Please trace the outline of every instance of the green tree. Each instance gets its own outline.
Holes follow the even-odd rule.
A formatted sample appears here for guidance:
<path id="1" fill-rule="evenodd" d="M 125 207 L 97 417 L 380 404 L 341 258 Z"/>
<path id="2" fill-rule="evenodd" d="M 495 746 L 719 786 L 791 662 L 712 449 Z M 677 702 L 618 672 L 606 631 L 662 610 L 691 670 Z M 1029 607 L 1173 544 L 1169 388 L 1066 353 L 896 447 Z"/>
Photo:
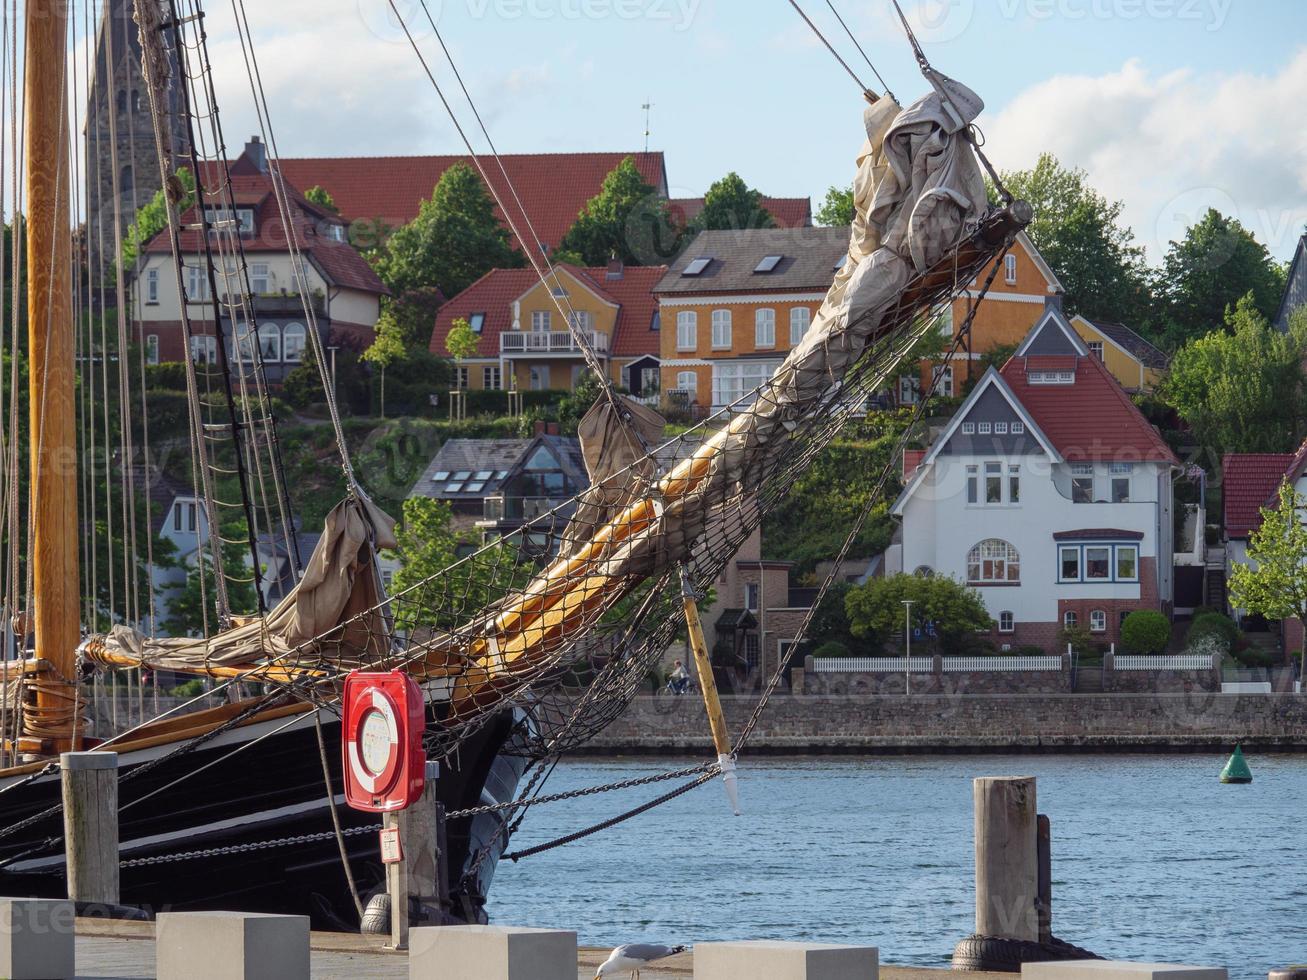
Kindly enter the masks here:
<path id="1" fill-rule="evenodd" d="M 387 301 L 381 320 L 392 320 L 406 349 L 410 351 L 429 350 L 436 316 L 445 299 L 440 290 L 433 287 L 412 289 Z"/>
<path id="2" fill-rule="evenodd" d="M 870 580 L 867 584 L 851 589 L 846 598 L 846 609 L 852 634 L 856 636 L 901 637 L 907 624 L 914 630 L 933 628 L 942 650 L 949 652 L 959 649 L 969 634 L 992 628 L 992 621 L 977 591 L 954 579 L 941 576 L 926 577 L 907 574 L 898 574 Z M 906 614 L 904 603 L 907 599 L 913 603 Z"/>
<path id="3" fill-rule="evenodd" d="M 376 271 L 395 294 L 402 294 L 413 289 L 437 287 L 447 296 L 454 296 L 491 269 L 522 266 L 524 258 L 510 243 L 509 235 L 494 213 L 494 204 L 476 172 L 466 164 L 456 163 L 446 170 L 435 187 L 431 199 L 422 202 L 418 214 L 411 222 L 395 230 L 375 259 Z"/>
<path id="4" fill-rule="evenodd" d="M 1230 579 L 1230 601 L 1232 606 L 1273 619 L 1295 619 L 1307 626 L 1307 526 L 1302 519 L 1307 500 L 1286 480 L 1280 485 L 1276 506 L 1262 509 L 1262 524 L 1250 536 L 1246 561 L 1233 567 Z M 1302 676 L 1307 679 L 1307 644 L 1302 653 Z"/>
<path id="5" fill-rule="evenodd" d="M 852 186 L 842 188 L 833 185 L 828 188 L 825 198 L 815 214 L 816 223 L 825 226 L 844 226 L 852 224 L 855 216 L 855 209 Z"/>
<path id="6" fill-rule="evenodd" d="M 472 356 L 476 353 L 479 343 L 479 337 L 472 329 L 468 321 L 461 317 L 454 320 L 447 335 L 445 344 L 446 350 L 458 365 L 464 359 Z"/>
<path id="7" fill-rule="evenodd" d="M 210 633 L 216 632 L 218 621 L 217 598 L 214 563 L 206 547 L 202 563 L 191 564 L 182 590 L 168 600 L 168 616 L 163 622 L 164 629 L 172 636 L 203 635 L 206 605 Z M 223 544 L 223 566 L 226 571 L 226 588 L 229 607 L 235 615 L 249 615 L 257 610 L 257 596 L 248 570 L 249 549 L 238 541 Z M 224 537 L 236 538 L 224 530 Z"/>
<path id="8" fill-rule="evenodd" d="M 1290 452 L 1298 444 L 1303 404 L 1303 377 L 1301 361 L 1307 346 L 1307 310 L 1293 316 L 1288 334 L 1278 333 L 1257 310 L 1251 294 L 1240 299 L 1227 319 L 1227 329 L 1218 329 L 1186 344 L 1175 354 L 1161 394 L 1191 428 L 1195 439 L 1216 459 L 1228 452 Z"/>
<path id="9" fill-rule="evenodd" d="M 331 194 L 324 188 L 320 185 L 315 185 L 304 192 L 304 196 L 307 200 L 324 208 L 333 213 L 339 213 L 339 209 L 335 204 Z"/>
<path id="10" fill-rule="evenodd" d="M 1111 319 L 1139 325 L 1149 317 L 1152 308 L 1142 247 L 1135 245 L 1133 231 L 1121 223 L 1122 201 L 1109 201 L 1089 184 L 1084 170 L 1064 168 L 1053 154 L 1043 153 L 1033 169 L 1003 172 L 1003 181 L 1016 197 L 1032 203 L 1035 217 L 1026 232 L 1066 288 L 1065 302 L 1069 310 L 1092 319 Z"/>
<path id="11" fill-rule="evenodd" d="M 695 232 L 708 229 L 727 230 L 776 227 L 776 222 L 771 213 L 763 206 L 761 193 L 749 187 L 737 173 L 731 172 L 710 186 L 705 195 L 703 207 L 690 223 L 690 229 Z"/>
<path id="12" fill-rule="evenodd" d="M 614 255 L 627 264 L 638 265 L 661 261 L 676 253 L 679 237 L 672 225 L 666 202 L 640 173 L 632 156 L 627 156 L 604 179 L 599 193 L 588 201 L 572 226 L 563 237 L 553 257 L 554 261 L 601 267 Z"/>
<path id="13" fill-rule="evenodd" d="M 1254 309 L 1268 319 L 1274 316 L 1284 287 L 1284 270 L 1240 222 L 1210 208 L 1201 220 L 1188 229 L 1182 241 L 1171 243 L 1163 264 L 1160 280 L 1166 312 L 1165 341 L 1173 348 L 1218 329 L 1236 303 L 1250 295 Z"/>
<path id="14" fill-rule="evenodd" d="M 137 260 L 140 248 L 168 225 L 168 199 L 169 188 L 165 187 L 156 192 L 151 200 L 137 210 L 134 220 L 128 228 L 123 240 L 120 256 L 121 266 L 125 273 L 131 271 Z M 195 199 L 195 180 L 189 169 L 184 167 L 178 169 L 170 183 L 172 194 L 180 196 L 177 204 L 180 213 L 191 207 Z"/>
<path id="15" fill-rule="evenodd" d="M 1121 639 L 1123 647 L 1131 653 L 1141 655 L 1158 655 L 1165 651 L 1169 643 L 1171 635 L 1171 623 L 1165 615 L 1155 610 L 1139 609 L 1128 614 L 1121 626 Z"/>
<path id="16" fill-rule="evenodd" d="M 404 359 L 407 353 L 400 331 L 394 319 L 383 318 L 379 323 L 374 341 L 361 355 L 361 359 L 380 368 L 380 416 L 385 419 L 385 373 L 388 366 Z"/>

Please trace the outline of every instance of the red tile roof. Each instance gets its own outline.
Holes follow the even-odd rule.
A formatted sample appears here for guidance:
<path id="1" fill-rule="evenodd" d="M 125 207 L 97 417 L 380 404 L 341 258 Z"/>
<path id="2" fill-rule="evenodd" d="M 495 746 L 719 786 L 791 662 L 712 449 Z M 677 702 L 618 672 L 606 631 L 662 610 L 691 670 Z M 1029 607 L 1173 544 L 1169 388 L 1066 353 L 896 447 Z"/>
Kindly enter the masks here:
<path id="1" fill-rule="evenodd" d="M 288 202 L 300 247 L 333 284 L 341 287 L 382 294 L 389 292 L 370 265 L 351 245 L 330 236 L 330 232 L 342 225 L 338 218 L 305 198 L 296 186 L 288 181 L 285 185 Z M 231 200 L 236 207 L 250 207 L 254 210 L 255 234 L 241 239 L 242 250 L 248 254 L 288 252 L 288 235 L 275 194 L 270 174 L 258 171 L 243 155 L 230 166 Z M 182 230 L 179 243 L 184 254 L 198 255 L 203 253 L 202 230 Z M 171 253 L 171 244 L 166 230 L 153 237 L 144 247 L 145 253 Z M 208 164 L 203 181 L 204 187 L 217 187 L 221 180 L 214 164 Z M 180 217 L 182 226 L 198 224 L 199 209 L 193 207 Z M 224 203 L 225 195 L 213 191 L 204 194 L 211 207 Z"/>
<path id="2" fill-rule="evenodd" d="M 905 482 L 914 474 L 927 452 L 927 450 L 915 449 L 904 449 L 902 463 L 902 477 Z"/>
<path id="3" fill-rule="evenodd" d="M 1234 453 L 1224 455 L 1222 462 L 1223 481 L 1222 488 L 1225 532 L 1229 538 L 1245 538 L 1261 524 L 1261 509 L 1268 505 L 1295 461 L 1295 455 L 1286 453 Z"/>
<path id="4" fill-rule="evenodd" d="M 1178 460 L 1157 431 L 1143 416 L 1117 381 L 1096 357 L 1034 356 L 1011 358 L 1001 369 L 1002 376 L 1039 427 L 1063 457 L 1070 461 L 1134 461 L 1178 464 Z M 1029 384 L 1027 370 L 1075 370 L 1075 379 L 1073 384 Z"/>
<path id="5" fill-rule="evenodd" d="M 346 221 L 380 219 L 393 227 L 409 222 L 417 215 L 420 203 L 431 198 L 435 186 L 448 167 L 460 162 L 473 166 L 471 157 L 463 155 L 363 157 L 281 158 L 280 165 L 288 181 L 300 188 L 324 187 Z M 646 181 L 665 195 L 667 184 L 663 153 L 584 152 L 545 154 L 506 154 L 499 157 L 540 239 L 549 247 L 556 247 L 588 200 L 599 193 L 604 178 L 629 155 Z M 481 161 L 493 187 L 507 203 L 515 220 L 526 234 L 525 223 L 494 160 Z"/>
<path id="6" fill-rule="evenodd" d="M 777 226 L 783 228 L 806 227 L 812 225 L 811 199 L 807 197 L 795 198 L 780 198 L 763 196 L 761 202 L 775 220 Z M 704 207 L 704 198 L 671 198 L 668 203 L 673 219 L 682 224 L 688 224 Z"/>
<path id="7" fill-rule="evenodd" d="M 652 328 L 658 305 L 652 290 L 666 272 L 665 266 L 625 267 L 620 278 L 607 278 L 608 270 L 603 267 L 584 269 L 562 263 L 558 268 L 565 269 L 598 295 L 620 307 L 609 353 L 618 357 L 657 356 L 660 348 L 658 331 Z M 450 300 L 438 311 L 430 345 L 431 352 L 446 356 L 445 340 L 455 318 L 469 319 L 476 312 L 485 316 L 476 357 L 499 357 L 499 333 L 512 328 L 512 303 L 538 283 L 538 277 L 532 268 L 492 270 Z"/>

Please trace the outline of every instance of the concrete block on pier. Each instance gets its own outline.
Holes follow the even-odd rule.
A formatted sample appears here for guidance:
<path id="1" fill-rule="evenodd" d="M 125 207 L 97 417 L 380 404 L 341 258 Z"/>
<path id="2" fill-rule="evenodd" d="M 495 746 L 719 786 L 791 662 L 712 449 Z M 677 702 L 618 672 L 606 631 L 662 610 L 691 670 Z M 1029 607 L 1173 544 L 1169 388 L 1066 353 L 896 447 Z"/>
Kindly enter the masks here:
<path id="1" fill-rule="evenodd" d="M 877 947 L 832 944 L 768 941 L 695 943 L 693 954 L 695 980 L 757 980 L 764 977 L 768 980 L 878 980 L 879 972 L 878 951 Z"/>
<path id="2" fill-rule="evenodd" d="M 575 932 L 543 929 L 487 926 L 414 927 L 409 934 L 409 980 L 444 980 L 457 977 L 475 977 L 479 980 L 577 980 L 577 937 Z"/>
<path id="3" fill-rule="evenodd" d="M 75 975 L 75 907 L 71 901 L 50 899 L 0 898 L 0 975 L 11 980 L 71 980 Z"/>
<path id="4" fill-rule="evenodd" d="M 1022 980 L 1228 980 L 1227 969 L 1187 965 L 1094 960 L 1022 964 Z"/>
<path id="5" fill-rule="evenodd" d="M 310 971 L 308 916 L 223 912 L 160 913 L 156 923 L 156 969 L 158 980 L 309 980 Z"/>

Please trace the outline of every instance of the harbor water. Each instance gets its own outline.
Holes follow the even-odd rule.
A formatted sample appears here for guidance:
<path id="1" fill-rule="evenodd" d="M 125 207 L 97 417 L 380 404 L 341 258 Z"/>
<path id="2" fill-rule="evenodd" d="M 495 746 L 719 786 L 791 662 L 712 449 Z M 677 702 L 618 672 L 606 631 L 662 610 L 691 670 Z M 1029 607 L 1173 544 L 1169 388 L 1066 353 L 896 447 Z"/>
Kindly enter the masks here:
<path id="1" fill-rule="evenodd" d="M 1061 937 L 1110 958 L 1223 965 L 1239 980 L 1265 977 L 1269 968 L 1307 961 L 1307 756 L 1251 754 L 1251 785 L 1222 785 L 1218 780 L 1225 758 L 1211 755 L 1007 756 L 750 759 L 741 766 L 742 817 L 732 817 L 719 779 L 596 836 L 499 867 L 489 911 L 497 922 L 576 929 L 583 944 L 653 941 L 677 943 L 719 939 L 793 939 L 880 945 L 883 963 L 942 966 L 973 923 L 972 777 L 987 775 L 1036 775 L 1039 809 L 1052 818 L 1054 931 Z M 665 783 L 541 806 L 531 811 L 509 849 L 529 847 L 607 818 L 678 785 Z M 559 765 L 545 791 L 552 793 L 683 766 L 686 759 L 573 760 Z"/>

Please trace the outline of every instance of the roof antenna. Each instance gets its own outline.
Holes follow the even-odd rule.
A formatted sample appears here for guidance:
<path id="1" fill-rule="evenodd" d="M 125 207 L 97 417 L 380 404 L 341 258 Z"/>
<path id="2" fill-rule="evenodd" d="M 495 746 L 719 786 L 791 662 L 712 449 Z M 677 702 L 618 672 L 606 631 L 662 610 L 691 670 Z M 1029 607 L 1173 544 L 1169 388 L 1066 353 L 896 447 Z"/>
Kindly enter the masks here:
<path id="1" fill-rule="evenodd" d="M 645 113 L 644 150 L 645 154 L 649 152 L 650 124 L 650 111 L 653 106 L 652 101 L 648 101 L 641 106 Z"/>

